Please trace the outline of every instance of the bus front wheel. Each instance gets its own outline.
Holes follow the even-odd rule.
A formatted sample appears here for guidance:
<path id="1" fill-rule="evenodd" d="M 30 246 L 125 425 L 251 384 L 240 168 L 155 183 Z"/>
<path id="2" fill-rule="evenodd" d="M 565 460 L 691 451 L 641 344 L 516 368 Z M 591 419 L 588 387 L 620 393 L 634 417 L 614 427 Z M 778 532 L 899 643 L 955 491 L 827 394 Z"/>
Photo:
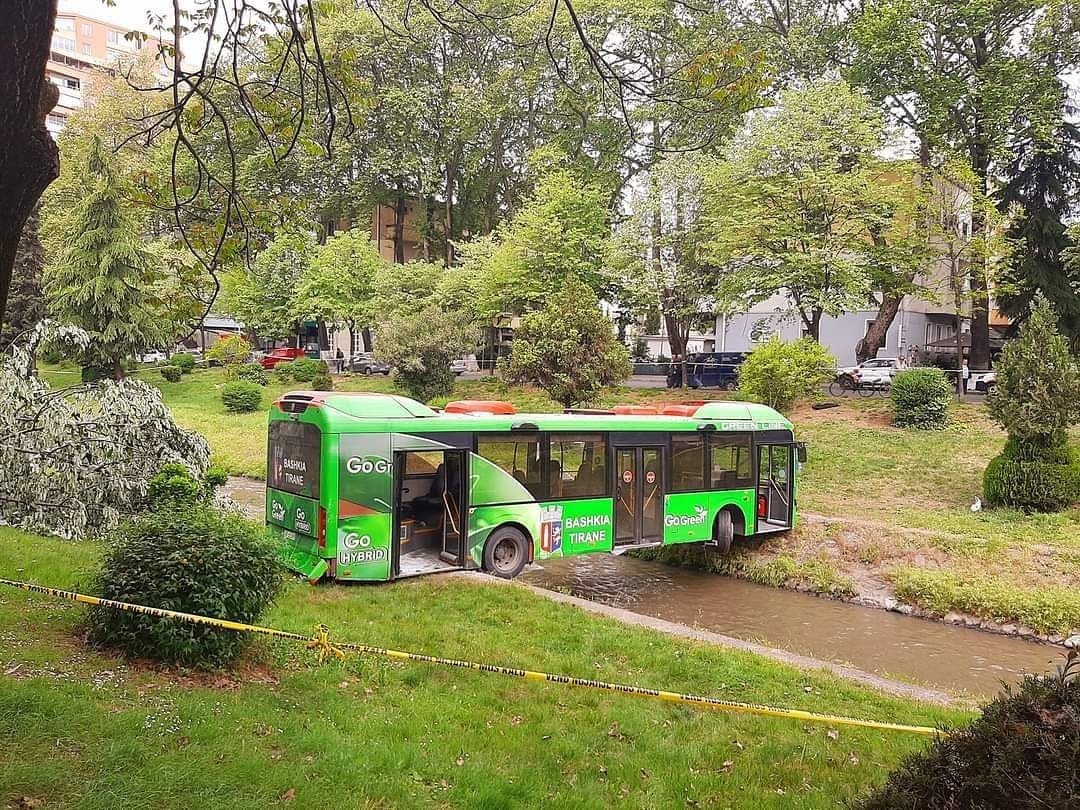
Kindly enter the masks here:
<path id="1" fill-rule="evenodd" d="M 515 528 L 507 526 L 497 529 L 485 544 L 483 556 L 483 568 L 488 572 L 501 578 L 511 579 L 521 572 L 528 560 L 528 541 L 522 532 Z"/>
<path id="2" fill-rule="evenodd" d="M 713 540 L 713 547 L 721 554 L 726 554 L 730 552 L 733 543 L 734 535 L 734 526 L 731 514 L 725 510 L 721 510 L 717 515 Z"/>

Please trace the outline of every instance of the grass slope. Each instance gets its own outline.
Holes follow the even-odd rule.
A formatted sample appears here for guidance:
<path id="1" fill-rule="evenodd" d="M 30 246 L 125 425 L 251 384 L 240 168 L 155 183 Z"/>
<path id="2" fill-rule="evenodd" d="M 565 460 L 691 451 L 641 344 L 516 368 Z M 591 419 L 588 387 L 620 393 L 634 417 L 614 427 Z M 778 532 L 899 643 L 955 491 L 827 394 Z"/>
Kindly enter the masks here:
<path id="1" fill-rule="evenodd" d="M 622 696 L 517 681 L 500 676 L 359 657 L 318 667 L 309 651 L 260 639 L 235 672 L 212 675 L 154 671 L 84 647 L 77 637 L 83 608 L 5 589 L 0 601 L 0 803 L 39 798 L 52 806 L 89 808 L 262 807 L 291 803 L 299 807 L 675 807 L 833 807 L 881 781 L 902 755 L 925 745 L 927 740 L 902 734 L 840 729 L 837 735 L 824 726 L 698 711 Z M 966 715 L 881 696 L 824 674 L 806 673 L 750 655 L 688 642 L 590 615 L 519 589 L 430 578 L 387 586 L 363 587 L 291 585 L 266 622 L 302 632 L 325 621 L 341 639 L 806 709 L 915 723 L 959 722 Z M 85 588 L 101 549 L 94 543 L 75 544 L 0 528 L 0 572 L 65 588 Z"/>

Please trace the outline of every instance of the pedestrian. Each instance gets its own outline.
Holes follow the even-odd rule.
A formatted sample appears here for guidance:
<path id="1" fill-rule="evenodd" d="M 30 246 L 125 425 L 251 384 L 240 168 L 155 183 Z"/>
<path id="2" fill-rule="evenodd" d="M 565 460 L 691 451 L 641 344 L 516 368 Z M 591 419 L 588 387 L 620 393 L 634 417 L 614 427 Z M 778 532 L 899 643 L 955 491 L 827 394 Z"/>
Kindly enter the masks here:
<path id="1" fill-rule="evenodd" d="M 344 370 L 344 354 L 341 348 L 339 346 L 336 351 L 336 363 L 337 371 L 340 375 Z"/>
<path id="2" fill-rule="evenodd" d="M 918 345 L 913 345 L 910 350 L 909 363 L 911 367 L 917 367 L 919 360 L 919 349 Z"/>
<path id="3" fill-rule="evenodd" d="M 967 394 L 970 375 L 970 370 L 967 358 L 964 358 L 962 362 L 961 375 L 961 382 L 963 394 Z"/>

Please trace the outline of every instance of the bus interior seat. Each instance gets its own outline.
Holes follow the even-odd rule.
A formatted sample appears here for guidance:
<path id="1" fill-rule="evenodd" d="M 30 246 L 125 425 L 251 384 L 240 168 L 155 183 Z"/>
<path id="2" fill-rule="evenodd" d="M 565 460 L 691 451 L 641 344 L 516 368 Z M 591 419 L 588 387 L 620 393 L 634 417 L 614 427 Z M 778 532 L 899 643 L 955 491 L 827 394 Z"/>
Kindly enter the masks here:
<path id="1" fill-rule="evenodd" d="M 447 487 L 447 478 L 445 464 L 438 464 L 429 492 L 425 495 L 417 497 L 411 501 L 413 517 L 426 525 L 438 525 L 444 510 L 443 495 Z"/>
<path id="2" fill-rule="evenodd" d="M 552 459 L 549 463 L 549 477 L 551 496 L 553 499 L 563 497 L 563 491 L 564 483 L 562 477 L 562 470 L 561 466 L 557 460 Z"/>

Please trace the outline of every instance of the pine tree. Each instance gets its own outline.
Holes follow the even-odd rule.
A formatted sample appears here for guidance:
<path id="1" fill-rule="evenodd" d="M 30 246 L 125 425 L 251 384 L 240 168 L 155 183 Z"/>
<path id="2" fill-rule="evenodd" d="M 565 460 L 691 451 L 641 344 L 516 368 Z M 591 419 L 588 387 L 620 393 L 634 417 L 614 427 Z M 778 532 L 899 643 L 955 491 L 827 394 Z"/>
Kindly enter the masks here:
<path id="1" fill-rule="evenodd" d="M 1060 332 L 1069 340 L 1075 350 L 1080 347 L 1080 267 L 1070 268 L 1061 253 L 1073 245 L 1063 221 L 1070 214 L 1070 204 L 1080 189 L 1080 127 L 1068 121 L 1061 121 L 1049 141 L 1032 138 L 1020 148 L 1007 169 L 1008 180 L 999 193 L 999 207 L 1004 213 L 1019 205 L 1020 214 L 1008 229 L 1006 237 L 1013 249 L 1007 266 L 999 277 L 995 296 L 1002 313 L 1021 321 L 1029 316 L 1036 296 L 1041 292 L 1057 312 Z"/>
<path id="2" fill-rule="evenodd" d="M 4 350 L 26 332 L 36 326 L 44 317 L 45 307 L 42 285 L 42 273 L 44 262 L 44 254 L 38 233 L 38 209 L 34 209 L 28 219 L 19 242 L 2 331 L 0 331 L 0 350 Z"/>
<path id="3" fill-rule="evenodd" d="M 95 137 L 88 159 L 87 192 L 63 224 L 64 247 L 47 276 L 48 309 L 57 320 L 82 327 L 91 335 L 91 346 L 80 359 L 84 367 L 96 368 L 115 378 L 122 376 L 122 361 L 165 344 L 169 333 L 166 322 L 160 317 L 161 303 L 149 292 L 158 277 L 151 254 L 145 249 L 137 218 L 125 204 L 125 188 L 100 140 Z"/>

